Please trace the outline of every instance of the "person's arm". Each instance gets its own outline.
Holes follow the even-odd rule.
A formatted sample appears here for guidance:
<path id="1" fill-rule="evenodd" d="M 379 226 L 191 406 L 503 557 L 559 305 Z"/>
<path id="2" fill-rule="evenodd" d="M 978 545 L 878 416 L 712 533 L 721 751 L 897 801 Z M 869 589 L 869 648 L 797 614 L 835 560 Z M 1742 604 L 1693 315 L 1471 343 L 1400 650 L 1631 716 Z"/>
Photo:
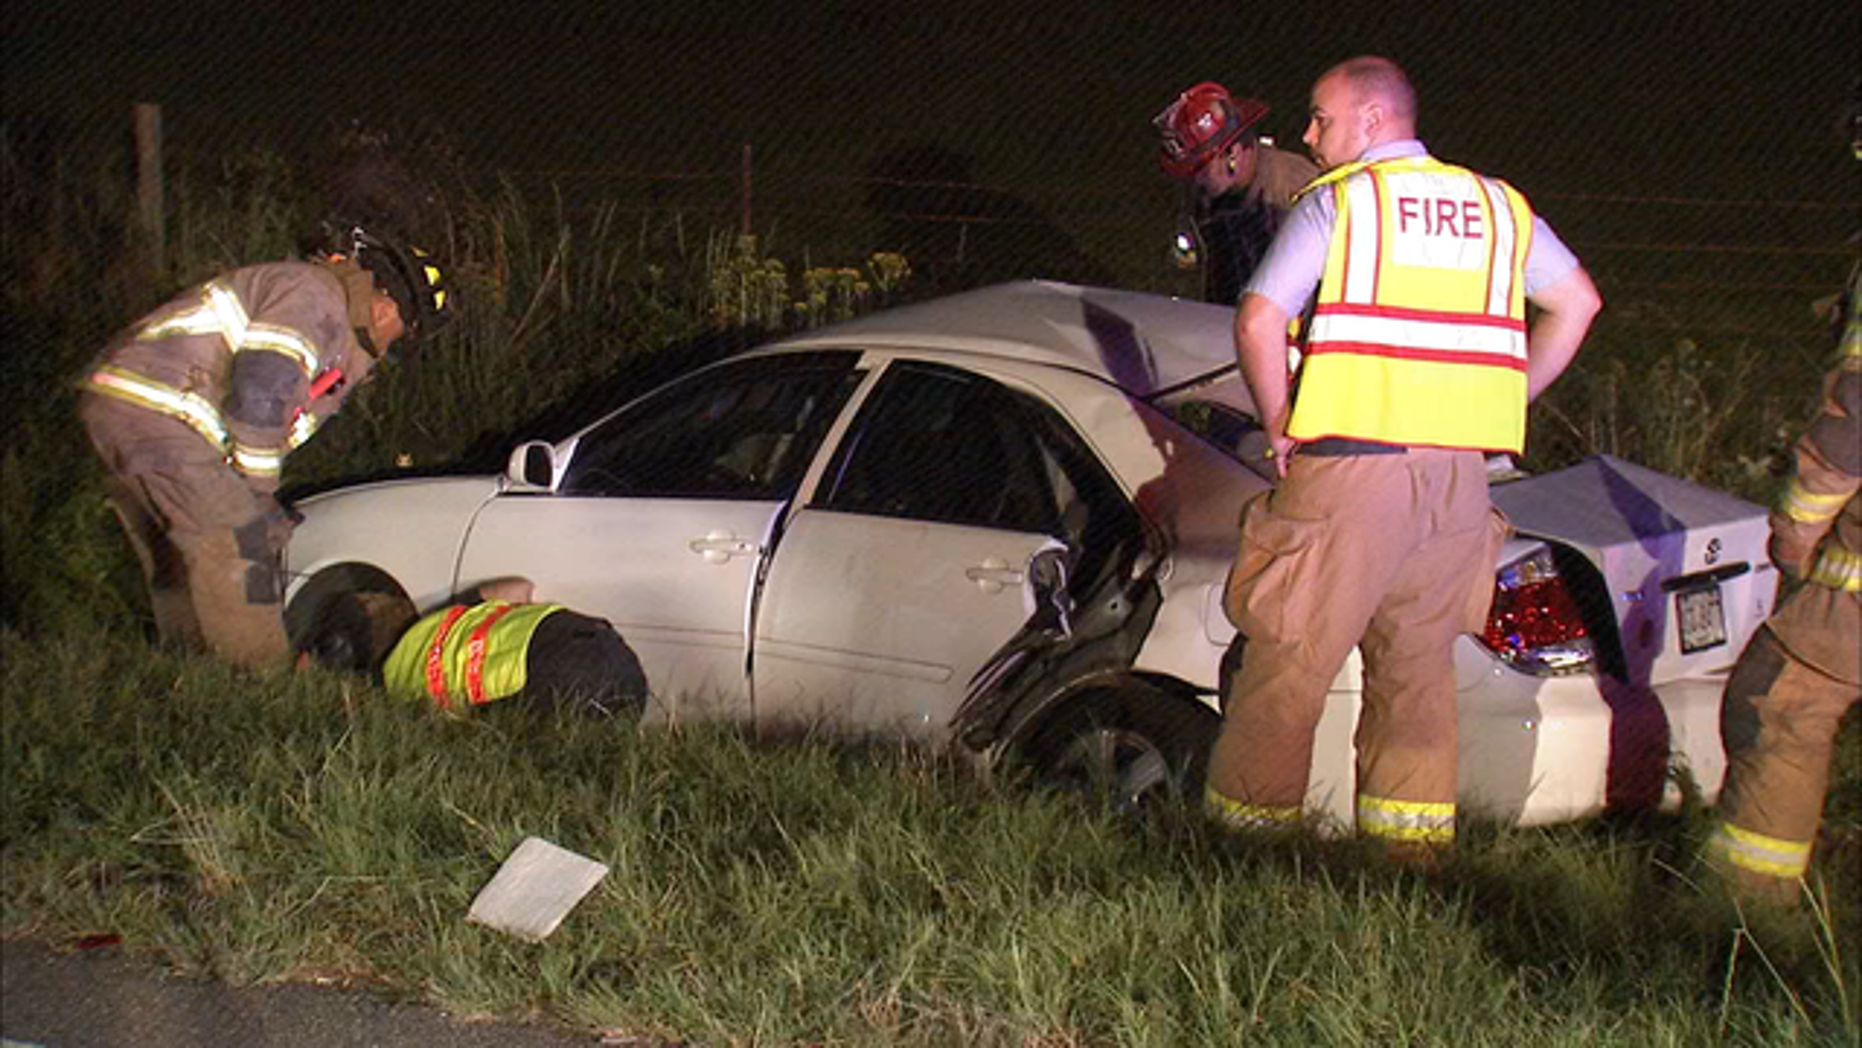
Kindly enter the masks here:
<path id="1" fill-rule="evenodd" d="M 225 336 L 234 350 L 226 379 L 224 416 L 231 443 L 232 465 L 257 496 L 270 496 L 277 488 L 284 458 L 297 441 L 292 435 L 298 413 L 308 401 L 315 376 L 339 359 L 348 339 L 347 306 L 340 285 L 313 266 L 298 262 L 246 268 L 217 281 L 231 294 L 220 305 L 222 325 L 233 324 Z"/>
<path id="2" fill-rule="evenodd" d="M 1306 306 L 1320 280 L 1334 216 L 1330 192 L 1317 192 L 1299 200 L 1245 289 L 1236 316 L 1234 335 L 1240 369 L 1247 384 L 1278 475 L 1285 476 L 1286 459 L 1297 443 L 1285 435 L 1291 409 L 1287 343 L 1289 318 Z"/>
<path id="3" fill-rule="evenodd" d="M 1297 443 L 1285 435 L 1290 410 L 1287 365 L 1287 314 L 1268 297 L 1250 292 L 1244 296 L 1236 316 L 1235 337 L 1240 368 L 1268 442 L 1278 475 L 1285 476 L 1287 458 Z"/>
<path id="4" fill-rule="evenodd" d="M 482 582 L 471 590 L 457 596 L 454 603 L 474 604 L 492 601 L 500 601 L 512 604 L 527 604 L 534 600 L 534 584 L 524 577 L 503 577 Z"/>
<path id="5" fill-rule="evenodd" d="M 1539 310 L 1528 331 L 1527 356 L 1528 400 L 1534 399 L 1554 382 L 1574 358 L 1595 316 L 1602 307 L 1601 298 L 1587 273 L 1580 267 L 1574 267 L 1557 280 L 1532 292 L 1528 298 Z"/>
<path id="6" fill-rule="evenodd" d="M 1827 377 L 1821 412 L 1795 445 L 1795 463 L 1789 484 L 1771 518 L 1770 555 L 1777 566 L 1795 578 L 1806 577 L 1814 564 L 1819 546 L 1846 505 L 1862 490 L 1862 351 L 1846 354 L 1836 369 Z"/>

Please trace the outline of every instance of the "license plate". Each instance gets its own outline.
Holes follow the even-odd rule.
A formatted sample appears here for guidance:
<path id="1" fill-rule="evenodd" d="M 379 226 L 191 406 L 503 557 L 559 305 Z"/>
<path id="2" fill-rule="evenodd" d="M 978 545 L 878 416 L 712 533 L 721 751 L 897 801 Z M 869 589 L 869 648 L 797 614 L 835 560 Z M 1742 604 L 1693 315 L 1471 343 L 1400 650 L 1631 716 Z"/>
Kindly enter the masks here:
<path id="1" fill-rule="evenodd" d="M 1716 584 L 1676 593 L 1677 617 L 1680 627 L 1680 650 L 1685 655 L 1727 643 L 1725 616 L 1720 587 Z"/>

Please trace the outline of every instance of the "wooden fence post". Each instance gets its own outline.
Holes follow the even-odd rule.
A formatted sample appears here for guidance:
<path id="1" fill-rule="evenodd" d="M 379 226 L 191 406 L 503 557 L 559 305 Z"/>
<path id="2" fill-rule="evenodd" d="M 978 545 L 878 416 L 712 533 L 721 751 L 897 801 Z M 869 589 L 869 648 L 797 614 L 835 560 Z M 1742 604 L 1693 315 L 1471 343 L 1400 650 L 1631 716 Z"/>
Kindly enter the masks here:
<path id="1" fill-rule="evenodd" d="M 741 234 L 746 237 L 751 234 L 752 228 L 751 202 L 752 198 L 752 146 L 747 142 L 743 145 L 741 167 Z"/>
<path id="2" fill-rule="evenodd" d="M 138 164 L 138 198 L 140 225 L 145 236 L 153 271 L 159 272 L 164 268 L 165 254 L 164 189 L 162 155 L 161 106 L 149 103 L 137 103 L 134 107 L 134 117 Z"/>

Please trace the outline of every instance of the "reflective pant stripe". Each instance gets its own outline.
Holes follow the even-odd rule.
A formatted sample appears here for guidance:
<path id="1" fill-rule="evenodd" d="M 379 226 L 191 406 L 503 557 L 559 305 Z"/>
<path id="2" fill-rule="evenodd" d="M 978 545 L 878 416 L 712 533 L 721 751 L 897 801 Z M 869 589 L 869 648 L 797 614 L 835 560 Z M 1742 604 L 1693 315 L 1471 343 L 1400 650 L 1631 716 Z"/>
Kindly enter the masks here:
<path id="1" fill-rule="evenodd" d="M 1357 825 L 1361 832 L 1382 838 L 1433 843 L 1451 843 L 1455 835 L 1455 805 L 1451 803 L 1406 801 L 1362 795 L 1357 798 Z"/>
<path id="2" fill-rule="evenodd" d="M 1300 822 L 1304 811 L 1298 806 L 1270 806 L 1246 804 L 1227 797 L 1211 786 L 1205 786 L 1205 811 L 1217 821 L 1231 828 L 1240 829 L 1283 828 L 1293 826 Z"/>
<path id="3" fill-rule="evenodd" d="M 1711 843 L 1713 847 L 1723 853 L 1730 862 L 1746 870 L 1774 877 L 1790 879 L 1801 878 L 1808 867 L 1811 849 L 1811 842 L 1798 842 L 1769 837 L 1722 822 Z"/>

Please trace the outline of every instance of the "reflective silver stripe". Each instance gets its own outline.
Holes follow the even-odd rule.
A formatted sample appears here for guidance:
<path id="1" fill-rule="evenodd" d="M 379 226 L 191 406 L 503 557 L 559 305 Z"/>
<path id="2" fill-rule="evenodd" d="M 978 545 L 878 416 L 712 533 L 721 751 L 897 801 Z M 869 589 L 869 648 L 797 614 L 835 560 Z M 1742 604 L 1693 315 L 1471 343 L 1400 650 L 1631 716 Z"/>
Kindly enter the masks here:
<path id="1" fill-rule="evenodd" d="M 1334 342 L 1365 343 L 1449 352 L 1483 354 L 1495 357 L 1497 361 L 1526 361 L 1526 339 L 1523 326 L 1500 326 L 1489 323 L 1459 323 L 1448 319 L 1327 313 L 1322 311 L 1313 318 L 1311 341 L 1314 346 Z"/>
<path id="2" fill-rule="evenodd" d="M 1795 879 L 1801 877 L 1808 867 L 1811 848 L 1810 842 L 1797 842 L 1768 837 L 1727 823 L 1721 823 L 1711 843 L 1735 865 L 1754 872 L 1780 878 Z"/>
<path id="3" fill-rule="evenodd" d="M 273 351 L 293 358 L 306 376 L 314 375 L 319 367 L 319 359 L 314 346 L 309 340 L 291 329 L 272 324 L 254 324 L 249 327 L 239 349 L 259 349 Z"/>
<path id="4" fill-rule="evenodd" d="M 106 365 L 87 377 L 83 386 L 99 393 L 165 414 L 183 421 L 217 447 L 224 449 L 228 441 L 227 430 L 216 407 L 197 394 L 177 390 L 115 365 Z"/>
<path id="5" fill-rule="evenodd" d="M 1432 843 L 1452 842 L 1455 834 L 1455 807 L 1454 803 L 1404 801 L 1360 794 L 1357 800 L 1357 823 L 1360 831 L 1381 838 Z"/>
<path id="6" fill-rule="evenodd" d="M 279 325 L 252 323 L 248 313 L 234 291 L 217 282 L 211 282 L 203 287 L 199 304 L 150 324 L 137 333 L 137 339 L 143 341 L 157 340 L 177 335 L 219 334 L 230 351 L 235 353 L 245 349 L 259 349 L 291 356 L 308 377 L 319 369 L 320 362 L 314 343 L 296 331 Z"/>
<path id="7" fill-rule="evenodd" d="M 300 446 L 312 437 L 323 421 L 322 417 L 307 411 L 300 411 L 293 420 L 287 446 L 292 450 Z"/>
<path id="8" fill-rule="evenodd" d="M 1490 286 L 1487 311 L 1491 316 L 1511 317 L 1511 309 L 1517 229 L 1510 197 L 1500 184 L 1490 179 L 1477 177 L 1478 183 L 1490 206 L 1495 245 L 1490 274 Z"/>
<path id="9" fill-rule="evenodd" d="M 1205 785 L 1205 811 L 1216 821 L 1232 829 L 1259 829 L 1290 828 L 1300 823 L 1303 813 L 1300 806 L 1269 806 L 1246 804 L 1229 798 L 1211 786 Z"/>
<path id="10" fill-rule="evenodd" d="M 236 469 L 249 475 L 276 475 L 281 472 L 284 454 L 283 450 L 274 448 L 261 448 L 235 443 L 232 450 L 233 463 Z"/>
<path id="11" fill-rule="evenodd" d="M 1862 555 L 1833 544 L 1825 544 L 1809 575 L 1810 581 L 1823 586 L 1845 592 L 1862 592 Z"/>
<path id="12" fill-rule="evenodd" d="M 1828 494 L 1813 492 L 1804 487 L 1800 478 L 1793 477 L 1780 503 L 1780 509 L 1791 519 L 1800 523 L 1815 524 L 1831 519 L 1839 513 L 1855 492 L 1848 492 Z"/>
<path id="13" fill-rule="evenodd" d="M 1363 305 L 1373 304 L 1378 264 L 1382 253 L 1377 249 L 1382 232 L 1380 211 L 1377 205 L 1380 182 L 1374 173 L 1362 178 L 1348 178 L 1342 183 L 1344 199 L 1340 200 L 1349 227 L 1350 247 L 1346 252 L 1343 270 L 1343 286 L 1340 290 L 1340 301 Z M 1319 334 L 1316 325 L 1311 337 L 1317 341 Z"/>

